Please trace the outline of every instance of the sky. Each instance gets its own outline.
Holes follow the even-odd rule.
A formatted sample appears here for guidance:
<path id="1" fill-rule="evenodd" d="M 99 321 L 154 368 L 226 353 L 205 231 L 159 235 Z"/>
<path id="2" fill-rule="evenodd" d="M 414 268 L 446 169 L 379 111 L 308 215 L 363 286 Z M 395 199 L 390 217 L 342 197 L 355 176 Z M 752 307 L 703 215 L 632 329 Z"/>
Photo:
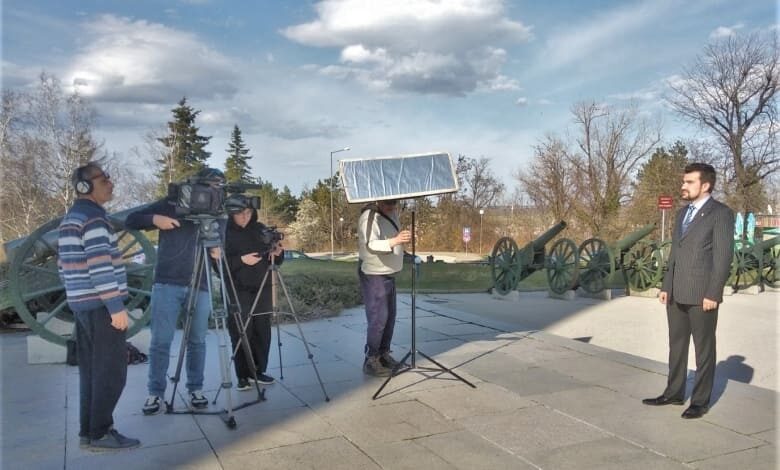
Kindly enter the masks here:
<path id="1" fill-rule="evenodd" d="M 564 135 L 573 127 L 571 108 L 576 102 L 593 101 L 614 106 L 636 105 L 642 114 L 663 123 L 664 144 L 697 135 L 696 129 L 676 117 L 664 102 L 669 86 L 709 43 L 729 36 L 776 29 L 778 19 L 775 0 L 520 1 L 480 0 L 325 0 L 321 1 L 115 0 L 3 0 L 2 7 L 2 88 L 21 89 L 34 86 L 41 71 L 57 76 L 68 91 L 76 90 L 90 99 L 98 114 L 97 136 L 108 151 L 130 160 L 132 147 L 143 149 L 145 134 L 162 131 L 182 96 L 200 113 L 196 122 L 202 135 L 211 136 L 209 165 L 223 168 L 232 127 L 238 124 L 250 153 L 253 174 L 279 187 L 288 186 L 295 194 L 329 176 L 331 151 L 350 147 L 333 155 L 335 168 L 339 158 L 366 158 L 438 152 L 490 159 L 493 172 L 512 190 L 516 184 L 512 174 L 530 164 L 534 146 L 549 133 Z"/>

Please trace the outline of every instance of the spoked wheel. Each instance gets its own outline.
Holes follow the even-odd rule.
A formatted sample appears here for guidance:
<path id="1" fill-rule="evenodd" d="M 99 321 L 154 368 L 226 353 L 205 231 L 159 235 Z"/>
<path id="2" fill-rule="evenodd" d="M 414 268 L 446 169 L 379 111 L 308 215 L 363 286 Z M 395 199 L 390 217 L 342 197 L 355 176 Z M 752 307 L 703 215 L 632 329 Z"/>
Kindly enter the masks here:
<path id="1" fill-rule="evenodd" d="M 554 292 L 558 294 L 563 294 L 568 290 L 573 289 L 577 282 L 578 278 L 578 250 L 576 245 L 572 240 L 564 238 L 557 241 L 552 247 L 546 259 L 546 271 L 549 288 Z"/>
<path id="2" fill-rule="evenodd" d="M 630 249 L 623 259 L 623 268 L 630 288 L 638 292 L 641 292 L 657 286 L 663 275 L 664 264 L 662 251 L 655 243 L 640 241 Z"/>
<path id="3" fill-rule="evenodd" d="M 73 315 L 67 305 L 65 293 L 58 271 L 57 235 L 56 230 L 61 220 L 59 217 L 43 225 L 30 235 L 13 253 L 9 273 L 9 289 L 11 300 L 17 313 L 34 332 L 43 338 L 56 344 L 65 345 L 68 339 L 72 337 L 74 325 Z M 126 305 L 130 314 L 130 326 L 127 333 L 127 337 L 134 336 L 148 321 L 148 302 L 151 292 L 152 276 L 156 255 L 154 248 L 145 236 L 138 231 L 117 231 L 118 243 L 126 268 L 130 298 Z M 141 315 L 133 316 L 133 309 L 142 308 Z"/>
<path id="4" fill-rule="evenodd" d="M 762 280 L 764 284 L 772 287 L 776 287 L 780 286 L 780 278 L 777 271 L 778 265 L 780 262 L 780 242 L 775 239 L 778 244 L 764 248 L 762 251 L 762 258 L 761 262 L 762 270 Z"/>
<path id="5" fill-rule="evenodd" d="M 731 276 L 731 285 L 735 291 L 747 288 L 752 286 L 758 284 L 761 276 L 761 259 L 756 254 L 753 246 L 746 244 L 734 252 L 734 257 L 732 261 Z"/>
<path id="6" fill-rule="evenodd" d="M 511 238 L 507 237 L 503 237 L 497 241 L 493 249 L 491 257 L 492 262 L 491 271 L 494 288 L 502 295 L 506 295 L 517 287 L 518 279 L 517 275 L 519 271 L 518 248 L 515 241 Z"/>
<path id="7" fill-rule="evenodd" d="M 596 238 L 592 238 L 583 242 L 579 248 L 579 278 L 580 286 L 587 292 L 594 294 L 603 291 L 606 286 L 606 280 L 614 271 L 612 251 L 603 240 Z"/>

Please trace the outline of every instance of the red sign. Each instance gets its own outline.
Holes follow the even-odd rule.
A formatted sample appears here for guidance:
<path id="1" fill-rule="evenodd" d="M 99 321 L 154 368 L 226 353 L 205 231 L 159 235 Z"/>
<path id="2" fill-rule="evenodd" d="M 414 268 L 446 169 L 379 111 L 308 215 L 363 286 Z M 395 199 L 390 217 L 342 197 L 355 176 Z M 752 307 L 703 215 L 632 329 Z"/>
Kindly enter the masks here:
<path id="1" fill-rule="evenodd" d="M 658 208 L 661 209 L 671 209 L 673 206 L 673 197 L 671 196 L 659 196 L 658 199 Z"/>

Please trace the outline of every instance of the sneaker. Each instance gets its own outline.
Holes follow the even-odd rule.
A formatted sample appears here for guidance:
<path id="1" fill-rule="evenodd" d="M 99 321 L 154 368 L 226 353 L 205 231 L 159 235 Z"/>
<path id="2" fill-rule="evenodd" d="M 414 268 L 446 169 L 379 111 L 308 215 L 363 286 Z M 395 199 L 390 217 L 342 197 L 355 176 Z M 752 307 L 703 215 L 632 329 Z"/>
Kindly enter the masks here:
<path id="1" fill-rule="evenodd" d="M 395 359 L 388 351 L 380 355 L 380 363 L 385 367 L 391 369 L 391 370 L 400 365 L 400 362 Z"/>
<path id="2" fill-rule="evenodd" d="M 392 371 L 381 363 L 379 356 L 367 356 L 364 362 L 363 370 L 366 374 L 379 377 L 385 377 L 390 376 Z"/>
<path id="3" fill-rule="evenodd" d="M 115 450 L 128 449 L 138 447 L 140 443 L 139 439 L 129 438 L 119 433 L 119 432 L 112 428 L 104 436 L 99 439 L 93 439 L 90 441 L 89 448 L 94 451 Z"/>
<path id="4" fill-rule="evenodd" d="M 190 401 L 191 405 L 195 408 L 204 408 L 208 406 L 208 399 L 204 396 L 200 390 L 190 391 Z"/>
<path id="5" fill-rule="evenodd" d="M 142 409 L 144 415 L 153 415 L 159 413 L 161 410 L 161 399 L 159 396 L 151 395 L 146 399 Z"/>
<path id="6" fill-rule="evenodd" d="M 248 379 L 251 380 L 261 384 L 271 384 L 275 382 L 275 379 L 272 377 L 263 373 L 258 373 L 256 374 L 256 378 L 257 379 L 253 378 Z"/>
<path id="7" fill-rule="evenodd" d="M 244 378 L 239 378 L 238 381 L 237 386 L 237 390 L 242 391 L 250 390 L 251 386 L 248 379 Z"/>

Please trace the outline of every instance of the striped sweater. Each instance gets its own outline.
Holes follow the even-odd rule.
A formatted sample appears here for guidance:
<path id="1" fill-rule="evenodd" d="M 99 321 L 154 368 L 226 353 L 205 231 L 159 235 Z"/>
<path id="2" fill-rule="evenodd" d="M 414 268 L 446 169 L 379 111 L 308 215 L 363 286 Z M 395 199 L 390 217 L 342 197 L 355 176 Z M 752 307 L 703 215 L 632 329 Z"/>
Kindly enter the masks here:
<path id="1" fill-rule="evenodd" d="M 60 224 L 58 246 L 59 258 L 58 263 L 59 273 L 65 287 L 68 305 L 74 311 L 87 311 L 105 306 L 111 315 L 125 310 L 124 304 L 128 296 L 126 273 L 121 254 L 117 246 L 117 238 L 113 231 L 107 218 L 105 210 L 99 205 L 89 199 L 77 199 Z"/>

